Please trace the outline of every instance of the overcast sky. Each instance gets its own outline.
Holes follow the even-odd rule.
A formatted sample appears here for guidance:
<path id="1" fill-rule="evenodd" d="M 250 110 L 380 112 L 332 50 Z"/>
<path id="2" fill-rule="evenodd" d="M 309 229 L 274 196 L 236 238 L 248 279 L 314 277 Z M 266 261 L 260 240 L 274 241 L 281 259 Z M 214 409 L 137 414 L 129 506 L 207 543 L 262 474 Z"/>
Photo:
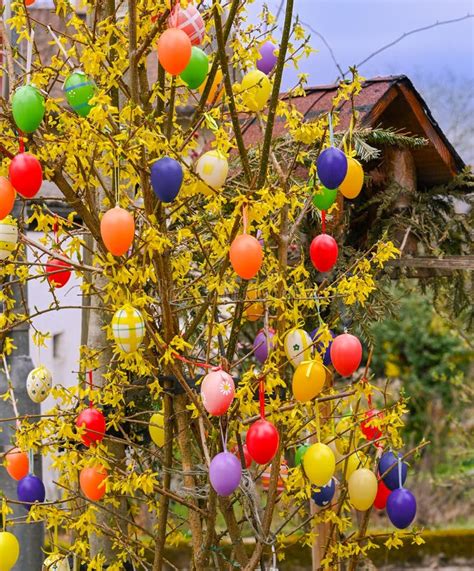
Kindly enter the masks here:
<path id="1" fill-rule="evenodd" d="M 360 68 L 360 73 L 367 78 L 381 75 L 398 74 L 408 75 L 425 98 L 439 122 L 458 145 L 463 158 L 474 163 L 474 149 L 465 132 L 474 132 L 474 17 L 467 20 L 438 27 L 409 36 L 396 45 L 376 56 Z M 295 12 L 299 14 L 301 20 L 322 34 L 331 46 L 340 65 L 345 70 L 350 66 L 360 62 L 370 54 L 406 32 L 441 21 L 463 17 L 469 13 L 474 14 L 474 0 L 295 0 Z M 312 46 L 320 51 L 301 64 L 301 71 L 309 73 L 309 85 L 332 83 L 339 73 L 321 39 L 314 35 L 312 39 Z M 289 70 L 284 77 L 285 89 L 294 83 L 295 75 Z M 260 10 L 264 0 L 257 0 L 250 10 L 254 18 Z M 277 13 L 281 0 L 266 0 L 273 13 Z M 282 12 L 278 22 L 284 21 Z"/>

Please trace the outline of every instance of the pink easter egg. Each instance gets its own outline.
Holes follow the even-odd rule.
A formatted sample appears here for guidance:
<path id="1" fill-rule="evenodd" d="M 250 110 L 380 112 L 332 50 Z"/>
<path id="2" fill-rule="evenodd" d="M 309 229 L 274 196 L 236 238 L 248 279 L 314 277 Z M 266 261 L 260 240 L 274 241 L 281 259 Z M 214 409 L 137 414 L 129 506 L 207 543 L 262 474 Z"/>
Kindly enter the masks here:
<path id="1" fill-rule="evenodd" d="M 211 372 L 204 377 L 201 387 L 201 396 L 204 407 L 211 415 L 220 416 L 226 413 L 235 395 L 235 388 L 232 376 L 221 370 Z"/>

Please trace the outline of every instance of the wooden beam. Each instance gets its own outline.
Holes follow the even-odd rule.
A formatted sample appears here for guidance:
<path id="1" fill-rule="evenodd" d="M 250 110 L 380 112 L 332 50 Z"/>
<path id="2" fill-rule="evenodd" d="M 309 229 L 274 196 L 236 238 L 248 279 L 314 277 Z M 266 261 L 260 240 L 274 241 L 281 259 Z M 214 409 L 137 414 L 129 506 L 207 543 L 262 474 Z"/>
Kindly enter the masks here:
<path id="1" fill-rule="evenodd" d="M 452 271 L 460 270 L 469 271 L 474 270 L 474 255 L 467 255 L 465 256 L 447 256 L 443 258 L 425 257 L 405 257 L 387 262 L 387 266 L 403 268 L 426 269 Z"/>

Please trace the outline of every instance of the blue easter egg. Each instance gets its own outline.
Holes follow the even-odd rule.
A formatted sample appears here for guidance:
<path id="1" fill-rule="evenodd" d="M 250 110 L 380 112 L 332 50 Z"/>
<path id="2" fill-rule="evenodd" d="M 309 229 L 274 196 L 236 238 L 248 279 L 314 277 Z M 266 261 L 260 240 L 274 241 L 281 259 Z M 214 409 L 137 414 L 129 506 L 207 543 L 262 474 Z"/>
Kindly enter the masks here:
<path id="1" fill-rule="evenodd" d="M 379 475 L 382 476 L 391 466 L 395 464 L 395 467 L 391 469 L 391 471 L 382 478 L 386 487 L 392 490 L 402 487 L 406 480 L 408 467 L 406 463 L 402 462 L 401 469 L 401 481 L 399 481 L 398 459 L 399 455 L 396 456 L 391 450 L 382 455 L 379 462 L 378 469 Z"/>
<path id="2" fill-rule="evenodd" d="M 417 509 L 416 497 L 408 490 L 403 488 L 399 488 L 391 492 L 387 499 L 386 508 L 387 514 L 393 525 L 399 529 L 405 529 L 412 523 L 415 517 Z"/>
<path id="3" fill-rule="evenodd" d="M 317 488 L 315 492 L 312 494 L 312 498 L 316 505 L 323 507 L 327 506 L 332 500 L 335 494 L 336 486 L 336 479 L 331 477 L 331 480 L 324 486 Z"/>
<path id="4" fill-rule="evenodd" d="M 168 203 L 173 201 L 178 194 L 182 184 L 183 178 L 183 171 L 179 162 L 169 157 L 164 157 L 154 162 L 151 168 L 151 183 L 156 196 L 163 202 Z"/>
<path id="5" fill-rule="evenodd" d="M 345 178 L 348 168 L 348 163 L 346 155 L 341 150 L 334 147 L 329 147 L 320 154 L 317 160 L 317 170 L 318 176 L 322 184 L 328 189 L 332 190 L 338 188 Z"/>

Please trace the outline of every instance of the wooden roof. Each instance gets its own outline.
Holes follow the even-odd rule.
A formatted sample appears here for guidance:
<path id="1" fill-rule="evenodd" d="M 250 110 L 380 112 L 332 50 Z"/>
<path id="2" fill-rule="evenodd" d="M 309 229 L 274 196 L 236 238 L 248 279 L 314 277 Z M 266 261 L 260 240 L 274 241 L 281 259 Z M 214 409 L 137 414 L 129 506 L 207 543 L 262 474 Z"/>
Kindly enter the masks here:
<path id="1" fill-rule="evenodd" d="M 359 127 L 372 127 L 394 128 L 408 134 L 425 137 L 429 142 L 427 146 L 413 151 L 419 184 L 429 186 L 446 183 L 463 169 L 465 164 L 449 141 L 432 115 L 427 105 L 410 80 L 404 75 L 399 76 L 379 77 L 365 81 L 359 95 L 355 97 L 354 102 L 359 115 Z M 330 111 L 338 85 L 325 85 L 306 89 L 305 96 L 294 97 L 290 100 L 304 116 L 308 122 Z M 337 109 L 340 121 L 337 130 L 343 131 L 348 128 L 351 115 L 351 102 L 345 102 Z M 261 138 L 261 131 L 255 119 L 245 131 L 245 141 L 247 145 L 257 144 Z M 282 136 L 285 131 L 284 122 L 281 118 L 275 122 L 273 136 Z M 288 94 L 283 94 L 282 98 L 288 98 Z"/>

